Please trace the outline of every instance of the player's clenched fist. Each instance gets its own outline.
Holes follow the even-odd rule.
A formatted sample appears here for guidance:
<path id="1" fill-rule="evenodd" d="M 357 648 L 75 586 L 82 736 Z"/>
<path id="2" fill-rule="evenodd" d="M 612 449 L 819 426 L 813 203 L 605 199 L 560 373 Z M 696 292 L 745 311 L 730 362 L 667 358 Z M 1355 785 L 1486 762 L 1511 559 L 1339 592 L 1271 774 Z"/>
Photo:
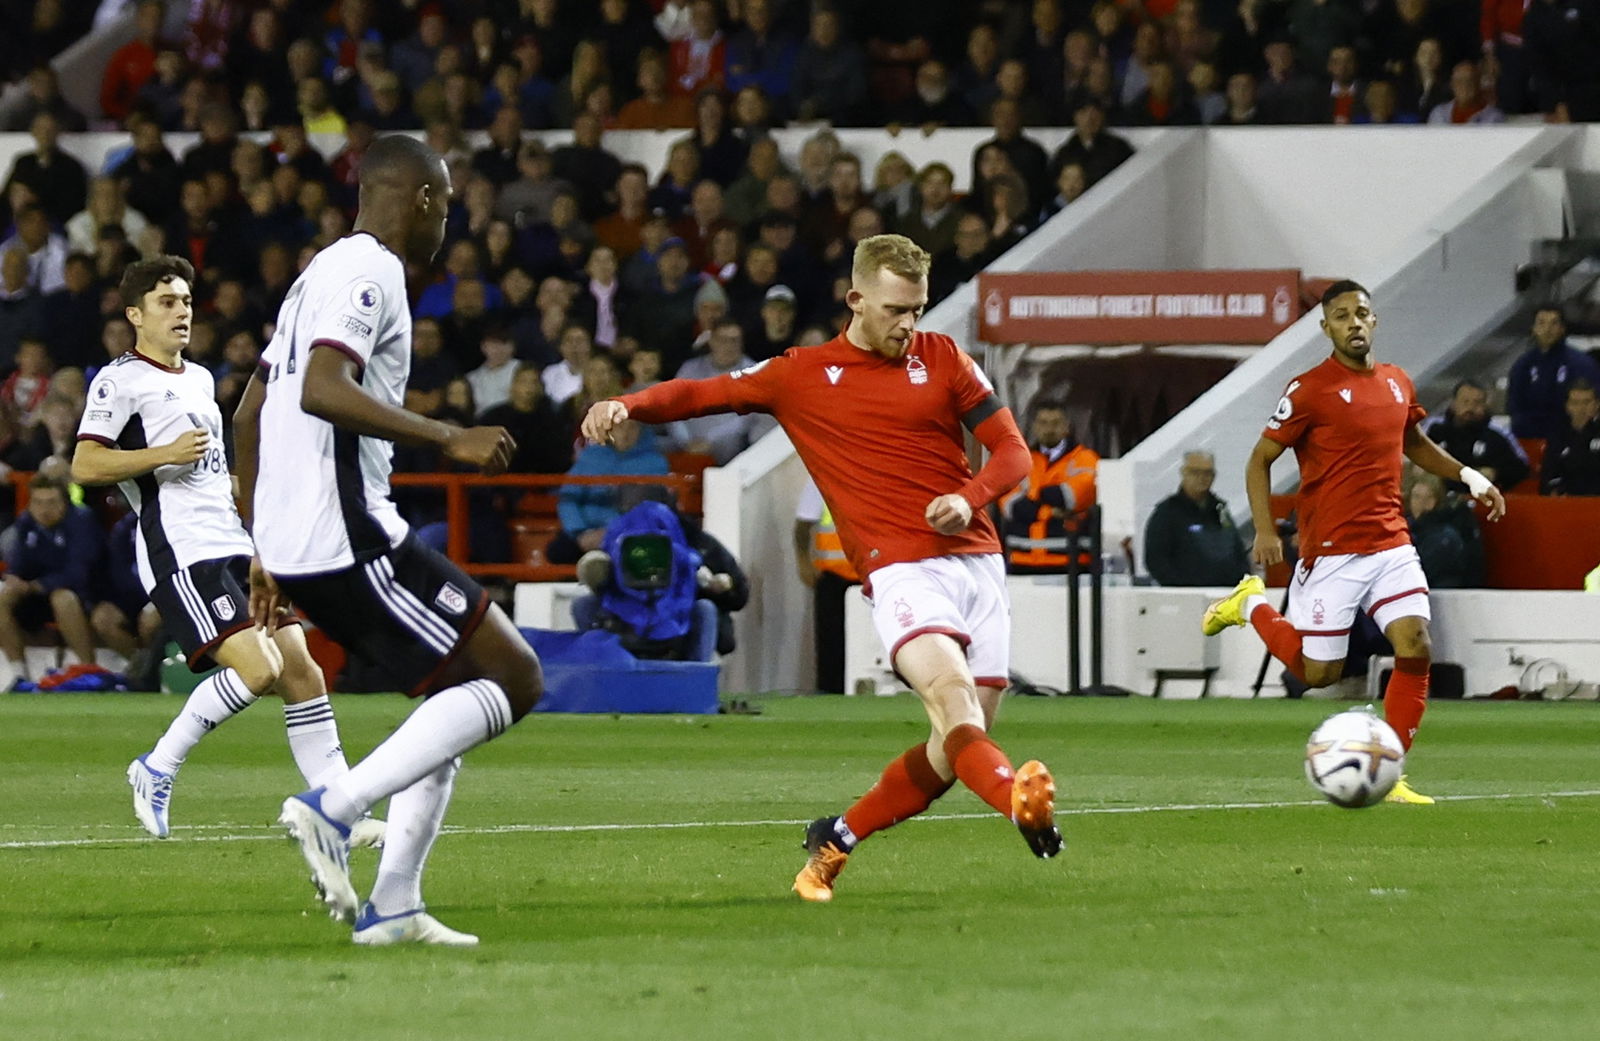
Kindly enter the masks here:
<path id="1" fill-rule="evenodd" d="M 966 529 L 972 518 L 972 506 L 962 495 L 952 493 L 938 497 L 929 503 L 925 511 L 925 518 L 928 524 L 941 534 L 954 535 Z"/>
<path id="2" fill-rule="evenodd" d="M 509 465 L 517 444 L 504 427 L 473 427 L 456 431 L 444 447 L 445 454 L 454 461 L 478 468 L 485 474 L 493 475 L 504 472 Z"/>
<path id="3" fill-rule="evenodd" d="M 582 423 L 582 433 L 590 442 L 598 444 L 607 442 L 616 426 L 628 419 L 629 415 L 628 409 L 621 402 L 613 400 L 605 400 L 592 405 Z"/>
<path id="4" fill-rule="evenodd" d="M 188 465 L 198 462 L 204 455 L 209 443 L 209 433 L 203 428 L 194 428 L 185 432 L 167 446 L 169 453 L 166 463 L 173 465 Z"/>

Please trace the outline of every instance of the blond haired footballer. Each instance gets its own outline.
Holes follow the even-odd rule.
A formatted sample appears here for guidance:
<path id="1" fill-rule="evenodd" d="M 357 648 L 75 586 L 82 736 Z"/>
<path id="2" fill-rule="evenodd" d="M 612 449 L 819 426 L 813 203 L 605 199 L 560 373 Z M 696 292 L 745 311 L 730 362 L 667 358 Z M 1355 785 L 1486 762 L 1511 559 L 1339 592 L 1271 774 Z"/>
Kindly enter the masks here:
<path id="1" fill-rule="evenodd" d="M 878 234 L 857 244 L 846 302 L 853 316 L 844 332 L 822 346 L 798 348 L 743 370 L 705 380 L 674 380 L 592 406 L 582 425 L 585 436 L 601 442 L 626 419 L 657 423 L 722 412 L 772 414 L 789 435 L 834 517 L 842 547 L 864 582 L 876 627 L 897 673 L 918 693 L 931 725 L 930 737 L 893 760 L 870 791 L 838 817 L 819 818 L 806 831 L 807 861 L 793 887 L 804 900 L 830 901 L 837 876 L 860 841 L 924 810 L 959 780 L 1019 829 L 1034 854 L 1053 857 L 1063 845 L 1053 817 L 1054 781 L 1044 764 L 1032 760 L 1017 770 L 988 733 L 1007 683 L 1010 621 L 1000 543 L 985 508 L 1017 484 L 1029 469 L 1029 453 L 1010 411 L 1000 404 L 983 372 L 949 337 L 915 329 L 928 301 L 928 254 L 904 236 Z M 965 431 L 971 430 L 989 451 L 988 461 L 975 476 L 967 465 Z"/>

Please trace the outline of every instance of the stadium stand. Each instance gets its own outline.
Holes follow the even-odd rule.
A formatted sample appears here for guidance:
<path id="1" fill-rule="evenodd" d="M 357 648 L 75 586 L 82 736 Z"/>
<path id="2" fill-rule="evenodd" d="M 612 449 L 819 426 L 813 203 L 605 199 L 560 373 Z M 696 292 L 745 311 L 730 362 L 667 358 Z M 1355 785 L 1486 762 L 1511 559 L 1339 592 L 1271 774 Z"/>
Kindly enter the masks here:
<path id="1" fill-rule="evenodd" d="M 446 241 L 432 269 L 411 271 L 417 308 L 437 317 L 437 350 L 413 369 L 414 407 L 470 422 L 471 402 L 451 381 L 477 367 L 486 330 L 506 330 L 522 364 L 562 367 L 563 328 L 577 321 L 624 382 L 641 346 L 666 359 L 664 377 L 702 348 L 713 313 L 693 305 L 715 283 L 749 343 L 766 341 L 761 305 L 774 285 L 792 296 L 795 332 L 834 333 L 844 319 L 838 281 L 860 236 L 914 226 L 928 205 L 980 216 L 987 245 L 956 244 L 959 217 L 930 213 L 949 296 L 924 322 L 972 346 L 973 271 L 1296 267 L 1309 276 L 1373 270 L 1398 352 L 1432 396 L 1461 369 L 1451 360 L 1523 304 L 1502 277 L 1586 204 L 1560 180 L 1592 168 L 1593 141 L 1556 124 L 1600 119 L 1600 34 L 1567 31 L 1562 20 L 1593 18 L 1590 7 L 1378 4 L 1310 19 L 1279 3 L 1011 4 L 924 0 L 913 6 L 926 34 L 908 37 L 901 4 L 699 3 L 659 0 L 389 4 L 370 0 L 177 3 L 40 4 L 46 14 L 10 28 L 0 57 L 0 164 L 7 169 L 0 209 L 0 458 L 29 468 L 53 446 L 36 433 L 46 394 L 65 393 L 127 345 L 113 284 L 127 259 L 168 250 L 195 262 L 200 308 L 189 357 L 214 371 L 225 416 L 236 402 L 290 282 L 317 249 L 349 231 L 360 156 L 378 132 L 418 132 L 449 159 L 457 188 Z M 1178 444 L 1215 450 L 1222 472 L 1238 472 L 1244 437 L 1213 420 L 1226 410 L 1262 415 L 1316 332 L 1303 321 L 1243 364 L 1136 449 L 1119 443 L 1101 471 L 1109 539 L 1131 534 L 1174 481 Z M 674 457 L 690 499 L 754 574 L 751 621 L 803 632 L 803 598 L 761 575 L 790 575 L 793 564 L 760 538 L 766 520 L 786 531 L 797 478 L 780 434 L 717 469 Z M 490 548 L 474 565 L 542 568 L 554 514 L 548 490 L 474 489 L 451 478 L 452 509 L 441 493 L 407 488 L 414 523 L 436 523 L 493 498 L 497 538 L 450 541 Z M 733 685 L 803 686 L 786 651 L 731 670 Z M 557 474 L 573 460 L 576 415 L 556 412 L 567 426 L 527 472 Z M 1025 347 L 988 349 L 988 372 L 1013 403 Z M 1491 108 L 1516 126 L 1363 131 L 1373 123 L 1479 122 Z M 590 264 L 598 242 L 611 248 L 614 282 Z M 932 163 L 954 192 L 922 194 Z M 404 454 L 403 469 L 434 474 L 438 461 Z M 1332 192 L 1362 184 L 1362 213 Z M 1428 178 L 1383 174 L 1412 167 L 1427 154 Z M 1260 128 L 1297 121 L 1335 129 Z M 629 183 L 643 165 L 644 199 Z M 108 524 L 118 507 L 95 501 Z"/>

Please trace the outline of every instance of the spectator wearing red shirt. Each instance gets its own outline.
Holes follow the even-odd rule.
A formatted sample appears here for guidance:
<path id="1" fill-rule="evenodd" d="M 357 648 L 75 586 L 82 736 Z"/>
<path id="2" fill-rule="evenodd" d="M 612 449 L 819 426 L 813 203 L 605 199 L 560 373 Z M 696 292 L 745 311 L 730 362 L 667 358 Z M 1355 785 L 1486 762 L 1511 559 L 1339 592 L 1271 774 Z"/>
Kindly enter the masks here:
<path id="1" fill-rule="evenodd" d="M 1487 58 L 1494 57 L 1499 69 L 1496 92 L 1498 107 L 1505 112 L 1515 114 L 1526 110 L 1529 70 L 1524 51 L 1523 26 L 1524 13 L 1528 5 L 1527 0 L 1482 0 L 1479 24 L 1479 32 L 1483 54 Z"/>
<path id="2" fill-rule="evenodd" d="M 719 230 L 733 226 L 724 213 L 723 191 L 717 183 L 708 177 L 696 182 L 690 193 L 690 202 L 683 215 L 673 224 L 673 232 L 684 240 L 689 250 L 692 266 L 697 269 L 706 267 L 710 259 L 710 247 L 712 238 Z"/>
<path id="3" fill-rule="evenodd" d="M 670 42 L 669 61 L 669 91 L 675 94 L 692 97 L 707 88 L 720 90 L 724 85 L 727 61 L 727 42 L 718 25 L 718 5 L 712 0 L 690 0 L 687 20 L 680 16 L 669 20 L 663 34 Z M 662 21 L 658 20 L 658 29 L 662 28 Z"/>
<path id="4" fill-rule="evenodd" d="M 188 14 L 185 44 L 185 55 L 193 65 L 207 72 L 222 69 L 225 64 L 230 44 L 242 6 L 227 0 L 193 0 Z"/>
<path id="5" fill-rule="evenodd" d="M 1330 50 L 1327 65 L 1329 84 L 1330 122 L 1341 125 L 1353 123 L 1358 116 L 1365 85 L 1357 79 L 1357 59 L 1355 49 L 1347 45 L 1338 45 Z"/>
<path id="6" fill-rule="evenodd" d="M 136 38 L 115 51 L 107 64 L 101 85 L 100 100 L 102 112 L 108 117 L 120 122 L 127 117 L 141 88 L 155 74 L 155 63 L 164 9 L 161 0 L 142 0 L 136 11 Z"/>
<path id="7" fill-rule="evenodd" d="M 1469 60 L 1457 63 L 1453 69 L 1450 82 L 1453 99 L 1436 106 L 1428 116 L 1427 123 L 1436 125 L 1457 124 L 1485 124 L 1502 123 L 1505 119 L 1503 112 L 1493 104 L 1484 90 L 1478 63 Z"/>
<path id="8" fill-rule="evenodd" d="M 25 334 L 19 341 L 16 356 L 16 368 L 0 386 L 0 406 L 15 425 L 27 430 L 37 421 L 39 411 L 49 391 L 50 376 L 53 366 L 47 345 L 41 340 Z"/>

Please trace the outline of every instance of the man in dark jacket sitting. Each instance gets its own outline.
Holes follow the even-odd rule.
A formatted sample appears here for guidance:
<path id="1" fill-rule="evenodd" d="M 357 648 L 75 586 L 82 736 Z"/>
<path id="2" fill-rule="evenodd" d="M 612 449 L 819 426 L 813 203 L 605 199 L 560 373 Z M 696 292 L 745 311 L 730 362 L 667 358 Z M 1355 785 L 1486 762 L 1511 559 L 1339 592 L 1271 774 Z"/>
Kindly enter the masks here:
<path id="1" fill-rule="evenodd" d="M 1249 562 L 1244 545 L 1225 502 L 1210 491 L 1215 477 L 1215 462 L 1211 453 L 1192 451 L 1184 454 L 1178 491 L 1157 505 L 1145 527 L 1145 564 L 1152 577 L 1162 586 L 1226 586 L 1249 572 Z"/>
<path id="2" fill-rule="evenodd" d="M 23 661 L 24 633 L 53 619 L 69 649 L 85 664 L 94 664 L 94 639 L 87 612 L 90 590 L 90 575 L 103 550 L 103 533 L 89 509 L 72 506 L 64 483 L 41 473 L 30 482 L 28 506 L 15 523 L 15 543 L 8 556 L 8 569 L 0 589 L 0 645 L 12 667 L 15 679 L 26 679 Z"/>
<path id="3" fill-rule="evenodd" d="M 1500 488 L 1510 490 L 1528 475 L 1530 467 L 1520 445 L 1505 433 L 1490 424 L 1487 392 L 1483 385 L 1471 379 L 1463 379 L 1455 385 L 1451 405 L 1443 415 L 1428 418 L 1422 425 L 1423 432 L 1457 459 L 1476 469 Z M 1445 490 L 1456 493 L 1466 492 L 1466 486 L 1459 482 L 1449 482 Z"/>

